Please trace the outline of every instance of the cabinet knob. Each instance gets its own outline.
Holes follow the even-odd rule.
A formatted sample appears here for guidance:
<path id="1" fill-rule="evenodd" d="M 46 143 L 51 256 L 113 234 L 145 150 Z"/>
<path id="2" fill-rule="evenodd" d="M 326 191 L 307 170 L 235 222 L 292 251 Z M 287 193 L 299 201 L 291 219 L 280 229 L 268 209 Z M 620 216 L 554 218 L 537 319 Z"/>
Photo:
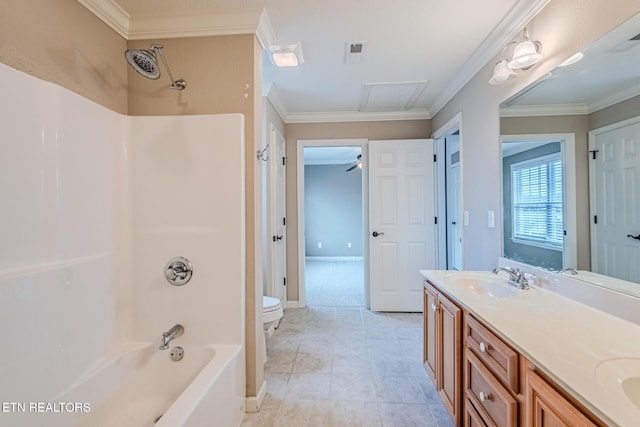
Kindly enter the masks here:
<path id="1" fill-rule="evenodd" d="M 492 400 L 492 397 L 490 393 L 486 393 L 486 395 L 484 392 L 480 392 L 479 394 L 479 398 L 481 402 L 489 401 Z"/>
<path id="2" fill-rule="evenodd" d="M 487 352 L 487 351 L 489 348 L 489 344 L 485 344 L 484 342 L 481 342 L 479 346 L 481 352 Z"/>
<path id="3" fill-rule="evenodd" d="M 437 311 L 437 307 L 435 303 L 432 303 L 431 306 L 432 311 L 435 311 L 433 312 Z"/>

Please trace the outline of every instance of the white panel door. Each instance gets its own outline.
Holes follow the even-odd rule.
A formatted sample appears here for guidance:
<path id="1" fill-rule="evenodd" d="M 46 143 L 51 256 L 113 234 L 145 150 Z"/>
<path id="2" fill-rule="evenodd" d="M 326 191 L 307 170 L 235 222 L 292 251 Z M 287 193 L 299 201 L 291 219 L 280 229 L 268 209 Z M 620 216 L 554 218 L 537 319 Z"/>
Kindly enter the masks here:
<path id="1" fill-rule="evenodd" d="M 396 140 L 392 141 L 370 141 L 368 161 L 369 173 L 370 273 L 371 311 L 422 312 L 422 278 L 419 269 L 436 269 L 436 235 L 434 206 L 435 194 L 434 163 L 433 159 L 434 147 L 433 140 Z"/>
<path id="2" fill-rule="evenodd" d="M 640 189 L 640 122 L 600 134 L 595 137 L 594 149 L 597 150 L 594 162 L 595 213 L 597 220 L 592 227 L 594 234 L 592 241 L 592 268 L 594 272 L 634 282 L 640 282 L 640 198 L 637 193 Z"/>
<path id="3" fill-rule="evenodd" d="M 286 192 L 285 139 L 275 127 L 271 124 L 270 141 L 271 147 L 269 157 L 269 209 L 268 220 L 271 243 L 271 286 L 270 295 L 280 299 L 283 308 L 286 308 L 287 293 L 286 285 Z"/>
<path id="4" fill-rule="evenodd" d="M 461 253 L 462 255 L 461 244 L 460 191 L 460 165 L 459 136 L 455 135 L 446 138 L 446 169 L 447 173 L 446 186 L 446 199 L 447 209 L 446 213 L 447 227 L 447 244 L 448 256 L 447 269 L 456 270 L 462 270 Z"/>

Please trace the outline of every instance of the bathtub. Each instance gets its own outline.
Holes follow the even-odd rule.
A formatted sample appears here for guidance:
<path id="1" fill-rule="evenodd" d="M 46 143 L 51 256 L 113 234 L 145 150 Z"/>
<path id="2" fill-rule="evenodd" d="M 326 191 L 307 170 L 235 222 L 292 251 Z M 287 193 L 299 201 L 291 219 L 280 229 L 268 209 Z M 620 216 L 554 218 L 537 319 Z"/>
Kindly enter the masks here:
<path id="1" fill-rule="evenodd" d="M 131 342 L 117 348 L 107 359 L 96 366 L 50 402 L 75 403 L 76 410 L 53 414 L 29 413 L 30 425 L 41 425 L 65 427 L 200 427 L 204 426 L 237 427 L 241 422 L 244 412 L 244 356 L 239 345 L 221 345 L 209 346 L 182 344 L 185 356 L 179 361 L 170 360 L 170 350 L 159 351 L 157 343 Z"/>

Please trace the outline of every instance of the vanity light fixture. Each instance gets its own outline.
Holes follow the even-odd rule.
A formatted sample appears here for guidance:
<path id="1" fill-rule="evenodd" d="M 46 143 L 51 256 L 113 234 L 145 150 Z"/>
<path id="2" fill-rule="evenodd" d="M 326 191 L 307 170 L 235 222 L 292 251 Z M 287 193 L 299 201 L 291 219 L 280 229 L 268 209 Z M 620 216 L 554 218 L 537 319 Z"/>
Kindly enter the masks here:
<path id="1" fill-rule="evenodd" d="M 573 55 L 566 60 L 562 63 L 557 66 L 559 67 L 565 67 L 576 63 L 583 59 L 584 55 L 582 52 L 577 52 L 577 53 Z"/>
<path id="2" fill-rule="evenodd" d="M 287 43 L 276 45 L 270 45 L 269 48 L 271 52 L 271 57 L 274 64 L 279 67 L 296 67 L 304 62 L 302 51 L 302 46 L 300 42 L 294 42 L 292 43 Z"/>
<path id="3" fill-rule="evenodd" d="M 516 69 L 527 69 L 537 63 L 542 59 L 541 50 L 541 43 L 537 41 L 533 41 L 529 40 L 528 32 L 525 27 L 524 32 L 524 36 L 525 40 L 518 42 L 515 47 L 512 59 L 508 64 L 509 68 Z"/>
<path id="4" fill-rule="evenodd" d="M 512 76 L 518 75 L 515 71 L 508 67 L 508 59 L 502 59 L 495 65 L 493 74 L 489 82 L 490 84 L 495 85 L 500 84 L 505 82 Z"/>
<path id="5" fill-rule="evenodd" d="M 494 68 L 493 74 L 488 83 L 494 85 L 503 83 L 509 80 L 513 76 L 517 75 L 514 70 L 521 69 L 528 69 L 537 63 L 542 59 L 541 48 L 541 43 L 537 41 L 530 41 L 526 27 L 524 30 L 524 40 L 509 42 L 502 50 L 500 59 Z M 505 52 L 511 45 L 515 45 L 511 59 L 509 59 L 505 56 Z"/>

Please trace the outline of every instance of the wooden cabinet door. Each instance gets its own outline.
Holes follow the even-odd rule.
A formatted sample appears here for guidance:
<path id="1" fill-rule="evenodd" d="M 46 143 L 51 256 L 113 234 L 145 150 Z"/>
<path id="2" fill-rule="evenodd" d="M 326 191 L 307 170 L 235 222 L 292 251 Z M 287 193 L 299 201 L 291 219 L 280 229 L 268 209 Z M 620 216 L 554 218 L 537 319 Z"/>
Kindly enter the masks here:
<path id="1" fill-rule="evenodd" d="M 438 294 L 438 318 L 440 322 L 440 347 L 441 351 L 439 355 L 441 358 L 441 387 L 440 394 L 445 405 L 453 417 L 457 424 L 461 417 L 461 402 L 462 392 L 461 388 L 462 358 L 462 310 L 442 294 Z"/>
<path id="2" fill-rule="evenodd" d="M 437 295 L 438 291 L 425 280 L 424 287 L 424 307 L 423 311 L 424 321 L 424 349 L 423 356 L 425 369 L 436 385 L 436 389 L 440 388 L 439 379 L 436 373 L 438 372 L 437 365 L 437 342 L 438 338 L 437 325 L 437 308 L 438 302 Z"/>
<path id="3" fill-rule="evenodd" d="M 561 395 L 542 378 L 533 371 L 527 368 L 526 379 L 526 411 L 527 427 L 595 427 L 596 425 L 579 410 Z"/>

